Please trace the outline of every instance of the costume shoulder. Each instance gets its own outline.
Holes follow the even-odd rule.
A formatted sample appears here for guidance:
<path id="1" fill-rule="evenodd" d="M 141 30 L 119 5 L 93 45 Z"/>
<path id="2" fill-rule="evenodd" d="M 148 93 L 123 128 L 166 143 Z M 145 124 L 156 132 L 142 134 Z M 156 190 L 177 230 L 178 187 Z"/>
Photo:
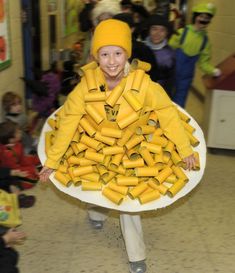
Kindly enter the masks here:
<path id="1" fill-rule="evenodd" d="M 64 112 L 67 114 L 73 115 L 77 115 L 84 114 L 84 94 L 85 94 L 87 90 L 87 86 L 86 81 L 84 77 L 83 78 L 82 76 L 81 81 L 68 96 L 66 101 L 63 106 Z"/>

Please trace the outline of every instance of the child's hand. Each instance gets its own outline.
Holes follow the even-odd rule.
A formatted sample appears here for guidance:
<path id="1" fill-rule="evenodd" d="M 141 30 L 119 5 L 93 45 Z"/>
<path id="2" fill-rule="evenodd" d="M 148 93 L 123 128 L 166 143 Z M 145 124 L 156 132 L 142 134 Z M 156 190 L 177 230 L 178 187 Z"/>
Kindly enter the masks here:
<path id="1" fill-rule="evenodd" d="M 11 176 L 26 177 L 29 175 L 27 171 L 23 171 L 15 169 L 11 170 Z"/>
<path id="2" fill-rule="evenodd" d="M 13 246 L 13 245 L 18 243 L 22 243 L 25 238 L 26 238 L 26 234 L 22 231 L 19 231 L 13 228 L 11 229 L 9 229 L 2 237 L 5 243 L 6 247 L 9 247 Z"/>
<path id="3" fill-rule="evenodd" d="M 193 154 L 183 159 L 183 163 L 184 162 L 186 166 L 185 165 L 185 169 L 191 170 L 195 167 L 196 163 L 196 159 Z"/>
<path id="4" fill-rule="evenodd" d="M 50 175 L 54 170 L 45 166 L 44 166 L 40 172 L 39 173 L 39 178 L 41 182 L 47 182 L 49 181 L 49 177 Z"/>

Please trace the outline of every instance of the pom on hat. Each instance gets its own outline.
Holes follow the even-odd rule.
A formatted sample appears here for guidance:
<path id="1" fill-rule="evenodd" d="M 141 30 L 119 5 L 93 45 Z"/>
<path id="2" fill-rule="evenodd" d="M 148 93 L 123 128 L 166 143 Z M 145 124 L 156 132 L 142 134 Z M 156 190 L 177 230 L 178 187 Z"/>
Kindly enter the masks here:
<path id="1" fill-rule="evenodd" d="M 92 41 L 92 46 L 91 50 L 92 54 L 96 59 L 99 48 L 106 46 L 112 46 L 110 45 L 122 47 L 127 52 L 128 58 L 131 56 L 132 45 L 131 40 L 131 31 L 127 23 L 114 19 L 108 19 L 99 23 L 95 29 Z"/>

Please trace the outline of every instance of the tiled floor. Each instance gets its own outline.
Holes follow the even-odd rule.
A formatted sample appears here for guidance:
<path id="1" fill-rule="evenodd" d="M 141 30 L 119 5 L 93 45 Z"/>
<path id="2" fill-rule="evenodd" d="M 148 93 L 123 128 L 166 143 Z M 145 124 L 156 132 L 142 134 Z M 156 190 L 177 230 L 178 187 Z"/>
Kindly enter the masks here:
<path id="1" fill-rule="evenodd" d="M 203 179 L 197 188 L 187 196 L 167 208 L 143 214 L 143 225 L 147 250 L 148 273 L 235 273 L 235 199 L 233 195 L 235 191 L 235 152 L 220 151 L 216 154 L 208 154 L 207 166 Z M 128 273 L 128 262 L 119 226 L 118 214 L 113 211 L 105 224 L 103 230 L 98 231 L 91 228 L 88 221 L 85 206 L 80 201 L 70 198 L 57 190 L 51 185 L 46 186 L 38 184 L 36 188 L 29 191 L 37 196 L 37 202 L 34 208 L 22 210 L 23 224 L 21 228 L 27 232 L 28 238 L 24 244 L 17 248 L 21 255 L 19 265 L 21 273 L 124 273 Z M 201 124 L 203 112 L 201 103 L 191 93 L 187 107 L 192 116 Z"/>

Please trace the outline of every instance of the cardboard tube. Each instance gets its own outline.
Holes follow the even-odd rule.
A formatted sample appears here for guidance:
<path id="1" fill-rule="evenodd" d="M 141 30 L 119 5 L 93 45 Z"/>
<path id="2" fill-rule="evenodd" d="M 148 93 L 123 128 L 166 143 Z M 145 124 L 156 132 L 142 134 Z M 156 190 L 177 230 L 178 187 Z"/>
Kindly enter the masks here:
<path id="1" fill-rule="evenodd" d="M 174 184 L 177 180 L 177 178 L 175 174 L 172 174 L 166 178 L 165 182 L 172 184 Z"/>
<path id="2" fill-rule="evenodd" d="M 145 147 L 151 152 L 155 154 L 159 154 L 162 153 L 162 147 L 160 145 L 154 144 L 144 141 L 142 142 L 141 143 L 140 147 Z"/>
<path id="3" fill-rule="evenodd" d="M 123 147 L 120 147 L 116 145 L 117 146 L 107 147 L 103 148 L 103 154 L 106 155 L 112 155 L 119 154 L 123 154 L 125 151 Z"/>
<path id="4" fill-rule="evenodd" d="M 117 184 L 120 186 L 136 186 L 138 183 L 139 182 L 137 177 L 133 177 L 119 176 L 121 177 L 117 177 Z"/>
<path id="5" fill-rule="evenodd" d="M 112 180 L 117 174 L 116 172 L 108 171 L 108 173 L 104 176 L 102 176 L 102 178 L 105 184 L 106 184 Z"/>
<path id="6" fill-rule="evenodd" d="M 174 165 L 179 166 L 181 166 L 183 162 L 181 158 L 177 152 L 176 151 L 172 151 L 171 155 L 171 159 L 172 159 Z"/>
<path id="7" fill-rule="evenodd" d="M 123 133 L 121 139 L 120 137 L 117 141 L 117 144 L 120 146 L 124 146 L 134 133 L 134 132 L 128 129 L 126 129 Z"/>
<path id="8" fill-rule="evenodd" d="M 150 134 L 154 133 L 155 129 L 155 128 L 154 126 L 146 125 L 142 125 L 138 127 L 137 126 L 136 133 L 136 134 L 140 135 L 141 134 Z"/>
<path id="9" fill-rule="evenodd" d="M 68 159 L 72 154 L 73 156 L 73 151 L 71 147 L 69 147 L 65 153 L 63 157 L 64 159 Z"/>
<path id="10" fill-rule="evenodd" d="M 96 67 L 98 66 L 97 63 L 94 61 L 91 62 L 83 66 L 78 69 L 78 73 L 81 77 L 84 76 L 84 73 L 86 70 L 98 68 Z"/>
<path id="11" fill-rule="evenodd" d="M 127 159 L 123 160 L 123 164 L 124 168 L 128 169 L 131 168 L 144 167 L 144 162 L 143 158 L 140 158 L 136 160 L 129 160 Z"/>
<path id="12" fill-rule="evenodd" d="M 159 184 L 163 183 L 166 179 L 168 177 L 173 173 L 173 170 L 169 167 L 168 166 L 166 167 L 159 172 L 159 173 L 155 178 Z"/>
<path id="13" fill-rule="evenodd" d="M 126 186 L 120 186 L 116 184 L 117 183 L 110 181 L 112 182 L 109 182 L 108 186 L 110 189 L 123 195 L 126 196 L 129 190 L 130 189 Z"/>
<path id="14" fill-rule="evenodd" d="M 136 111 L 140 111 L 138 110 L 142 109 L 142 106 L 140 102 L 132 92 L 131 90 L 128 91 L 123 94 L 123 96 L 131 107 Z"/>
<path id="15" fill-rule="evenodd" d="M 146 73 L 142 70 L 138 69 L 133 73 L 135 73 L 135 77 L 134 78 L 131 89 L 137 91 L 139 91 L 141 85 L 145 74 Z"/>
<path id="16" fill-rule="evenodd" d="M 132 160 L 136 160 L 141 157 L 137 150 L 135 149 L 131 149 L 126 152 L 126 153 L 129 159 Z"/>
<path id="17" fill-rule="evenodd" d="M 182 120 L 188 123 L 190 121 L 190 117 L 182 112 L 182 111 L 177 108 L 176 108 L 181 119 Z"/>
<path id="18" fill-rule="evenodd" d="M 79 165 L 80 163 L 81 158 L 79 158 L 75 156 L 70 156 L 67 160 L 67 161 L 69 164 L 70 165 Z"/>
<path id="19" fill-rule="evenodd" d="M 139 119 L 139 115 L 135 112 L 133 112 L 127 116 L 123 119 L 122 119 L 117 122 L 119 127 L 122 129 L 123 129 L 130 125 Z"/>
<path id="20" fill-rule="evenodd" d="M 189 139 L 191 145 L 194 147 L 198 146 L 200 142 L 197 138 L 190 133 L 191 132 L 186 131 L 186 133 Z"/>
<path id="21" fill-rule="evenodd" d="M 163 195 L 167 195 L 165 194 L 167 193 L 169 188 L 166 186 L 162 184 L 161 184 L 157 186 L 158 191 Z"/>
<path id="22" fill-rule="evenodd" d="M 86 150 L 85 154 L 85 158 L 99 163 L 103 163 L 104 161 L 105 155 L 100 153 L 94 152 L 92 152 L 88 150 Z"/>
<path id="23" fill-rule="evenodd" d="M 193 152 L 195 153 L 193 153 L 196 160 L 196 164 L 194 168 L 192 169 L 197 171 L 200 170 L 200 164 L 199 153 L 195 151 Z"/>
<path id="24" fill-rule="evenodd" d="M 134 58 L 131 63 L 131 69 L 135 70 L 137 69 L 141 69 L 147 72 L 151 69 L 151 64 L 150 64 L 146 62 L 141 61 L 138 59 L 136 59 Z"/>
<path id="25" fill-rule="evenodd" d="M 87 83 L 87 86 L 89 91 L 93 90 L 97 90 L 97 86 L 95 76 L 94 69 L 88 69 L 84 71 L 85 78 Z"/>
<path id="26" fill-rule="evenodd" d="M 151 111 L 150 116 L 149 114 L 148 123 L 147 121 L 148 125 L 155 126 L 157 124 L 158 120 L 157 113 L 155 111 Z"/>
<path id="27" fill-rule="evenodd" d="M 85 102 L 92 102 L 105 101 L 106 99 L 106 94 L 103 92 L 91 92 L 93 93 L 89 93 L 85 94 L 85 98 L 84 96 Z"/>
<path id="28" fill-rule="evenodd" d="M 162 147 L 166 147 L 168 143 L 168 139 L 164 137 L 160 136 L 153 135 L 153 137 L 151 141 L 150 142 L 154 144 L 161 145 Z"/>
<path id="29" fill-rule="evenodd" d="M 122 137 L 122 130 L 113 128 L 106 127 L 102 127 L 101 131 L 101 135 L 109 137 L 120 138 Z"/>
<path id="30" fill-rule="evenodd" d="M 140 197 L 139 195 L 139 200 L 141 204 L 143 204 L 156 200 L 160 198 L 160 194 L 158 190 L 155 190 L 151 191 L 147 193 L 144 194 L 144 192 Z"/>
<path id="31" fill-rule="evenodd" d="M 55 130 L 56 128 L 56 120 L 52 118 L 48 118 L 47 121 L 47 122 L 52 129 Z"/>
<path id="32" fill-rule="evenodd" d="M 102 189 L 102 183 L 100 182 L 86 182 L 82 181 L 81 188 L 84 191 L 101 191 Z"/>
<path id="33" fill-rule="evenodd" d="M 96 150 L 96 151 L 100 150 L 100 149 L 102 146 L 102 144 L 98 141 L 90 137 L 85 135 L 84 133 L 81 138 L 80 142 Z"/>
<path id="34" fill-rule="evenodd" d="M 137 177 L 142 176 L 148 176 L 152 177 L 150 176 L 154 177 L 158 175 L 158 171 L 157 167 L 137 167 L 139 168 L 135 168 L 135 173 Z"/>
<path id="35" fill-rule="evenodd" d="M 126 171 L 126 169 L 124 169 L 122 165 L 119 165 L 117 169 L 117 167 L 112 167 L 114 166 L 110 165 L 108 167 L 109 170 L 120 174 L 123 175 L 125 175 Z"/>
<path id="36" fill-rule="evenodd" d="M 148 187 L 149 186 L 145 183 L 143 182 L 133 188 L 129 191 L 129 196 L 133 199 L 134 199 L 143 193 Z"/>
<path id="37" fill-rule="evenodd" d="M 63 173 L 67 173 L 68 167 L 68 166 L 61 164 L 60 164 L 57 170 L 58 171 Z"/>
<path id="38" fill-rule="evenodd" d="M 80 176 L 81 179 L 90 181 L 91 182 L 99 182 L 100 178 L 100 175 L 97 173 L 91 173 L 84 175 Z"/>
<path id="39" fill-rule="evenodd" d="M 96 140 L 108 145 L 113 146 L 115 143 L 116 139 L 111 137 L 103 136 L 100 132 L 96 132 L 95 137 Z"/>
<path id="40" fill-rule="evenodd" d="M 124 198 L 124 196 L 119 193 L 114 191 L 107 187 L 105 187 L 102 192 L 103 195 L 111 201 L 117 204 L 118 205 L 120 205 Z"/>
<path id="41" fill-rule="evenodd" d="M 181 122 L 184 127 L 188 132 L 192 134 L 194 132 L 195 132 L 196 129 L 188 123 L 182 120 L 181 121 Z"/>
<path id="42" fill-rule="evenodd" d="M 55 175 L 54 177 L 62 184 L 67 187 L 69 187 L 71 183 L 71 178 L 69 176 L 58 171 L 57 172 L 56 170 Z"/>
<path id="43" fill-rule="evenodd" d="M 119 153 L 121 154 L 115 154 L 112 159 L 110 163 L 111 166 L 118 167 L 120 164 L 124 155 L 124 153 Z"/>
<path id="44" fill-rule="evenodd" d="M 153 167 L 155 163 L 150 153 L 146 147 L 141 147 L 139 150 L 140 153 L 142 157 L 149 167 Z"/>
<path id="45" fill-rule="evenodd" d="M 91 137 L 95 135 L 96 131 L 95 129 L 84 116 L 80 121 L 79 125 L 83 128 L 86 133 Z"/>
<path id="46" fill-rule="evenodd" d="M 133 135 L 125 145 L 128 150 L 132 148 L 141 143 L 144 139 L 145 138 L 141 135 Z"/>
<path id="47" fill-rule="evenodd" d="M 182 181 L 188 182 L 189 180 L 188 178 L 180 167 L 174 165 L 173 164 L 172 169 L 174 173 L 178 178 L 184 180 Z"/>
<path id="48" fill-rule="evenodd" d="M 91 118 L 98 124 L 100 124 L 104 119 L 104 118 L 97 110 L 93 105 L 89 104 L 87 104 L 85 108 L 86 111 Z"/>
<path id="49" fill-rule="evenodd" d="M 185 186 L 186 182 L 186 181 L 182 179 L 178 179 L 168 190 L 168 195 L 171 197 L 173 197 Z"/>
<path id="50" fill-rule="evenodd" d="M 93 166 L 85 166 L 81 167 L 74 167 L 72 170 L 73 175 L 76 176 L 80 176 L 94 172 Z"/>
<path id="51" fill-rule="evenodd" d="M 120 84 L 116 86 L 112 91 L 106 100 L 106 103 L 112 107 L 114 106 L 120 97 L 123 91 L 124 86 L 122 85 L 124 84 Z"/>

